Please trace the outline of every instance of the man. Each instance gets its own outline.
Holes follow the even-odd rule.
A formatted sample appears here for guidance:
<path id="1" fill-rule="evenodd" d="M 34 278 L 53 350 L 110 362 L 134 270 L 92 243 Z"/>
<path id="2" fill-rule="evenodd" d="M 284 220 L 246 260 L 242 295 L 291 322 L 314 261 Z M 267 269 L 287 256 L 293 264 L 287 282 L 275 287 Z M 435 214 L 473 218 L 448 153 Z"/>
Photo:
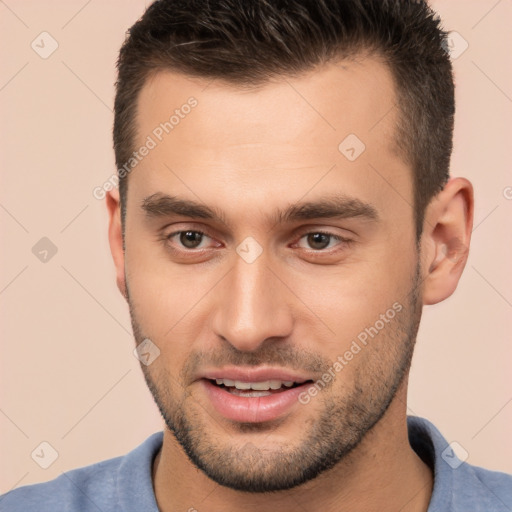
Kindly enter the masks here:
<path id="1" fill-rule="evenodd" d="M 67 473 L 51 482 L 19 488 L 3 496 L 2 510 L 79 511 L 340 511 L 504 511 L 512 509 L 512 476 L 459 462 L 440 432 L 428 420 L 406 416 L 407 380 L 423 305 L 440 303 L 454 292 L 466 262 L 473 219 L 473 191 L 469 180 L 449 176 L 454 110 L 453 78 L 443 30 L 431 9 L 422 1 L 343 0 L 161 0 L 152 4 L 130 31 L 119 56 L 114 135 L 120 190 L 110 190 L 105 198 L 110 216 L 109 237 L 119 288 L 128 303 L 145 378 L 166 423 L 165 432 L 155 434 L 128 455 Z"/>

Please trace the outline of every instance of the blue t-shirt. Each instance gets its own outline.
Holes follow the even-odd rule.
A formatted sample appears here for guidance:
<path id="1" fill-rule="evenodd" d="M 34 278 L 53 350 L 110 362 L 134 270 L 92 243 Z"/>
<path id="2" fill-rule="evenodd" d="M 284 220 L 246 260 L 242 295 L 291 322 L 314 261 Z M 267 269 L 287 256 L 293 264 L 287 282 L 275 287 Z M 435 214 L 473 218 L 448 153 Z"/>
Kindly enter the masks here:
<path id="1" fill-rule="evenodd" d="M 158 432 L 151 436 L 135 449 L 126 455 L 67 472 L 49 482 L 20 487 L 0 496 L 0 511 L 5 512 L 158 512 L 152 484 L 152 463 L 162 444 L 163 432 Z M 512 475 L 488 470 L 461 462 L 436 427 L 424 418 L 409 416 L 407 420 L 410 444 L 421 458 L 434 469 L 434 485 L 428 512 L 512 512 Z"/>

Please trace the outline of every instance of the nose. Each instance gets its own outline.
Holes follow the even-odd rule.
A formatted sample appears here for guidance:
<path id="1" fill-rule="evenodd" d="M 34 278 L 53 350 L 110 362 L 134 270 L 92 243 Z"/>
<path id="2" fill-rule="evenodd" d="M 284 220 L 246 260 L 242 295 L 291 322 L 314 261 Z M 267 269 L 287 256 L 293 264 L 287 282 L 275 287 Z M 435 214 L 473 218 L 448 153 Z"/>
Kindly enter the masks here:
<path id="1" fill-rule="evenodd" d="M 293 317 L 291 309 L 286 302 L 291 300 L 290 292 L 278 277 L 278 271 L 269 269 L 267 258 L 261 256 L 255 261 L 249 264 L 241 258 L 237 257 L 234 266 L 217 290 L 213 327 L 216 334 L 224 339 L 240 351 L 254 351 L 271 338 L 285 338 L 289 336 L 293 327 Z"/>

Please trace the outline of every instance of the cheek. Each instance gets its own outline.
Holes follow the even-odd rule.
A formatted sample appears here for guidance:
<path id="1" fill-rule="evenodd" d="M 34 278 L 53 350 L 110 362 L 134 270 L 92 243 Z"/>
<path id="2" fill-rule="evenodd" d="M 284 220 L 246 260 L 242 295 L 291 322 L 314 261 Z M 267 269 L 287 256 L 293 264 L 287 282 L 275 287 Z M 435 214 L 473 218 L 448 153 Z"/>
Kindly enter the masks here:
<path id="1" fill-rule="evenodd" d="M 132 237 L 139 243 L 131 243 L 127 236 L 126 255 L 126 275 L 130 296 L 137 322 L 140 326 L 143 335 L 155 341 L 163 352 L 171 345 L 174 355 L 188 347 L 190 340 L 198 338 L 198 332 L 207 325 L 205 308 L 207 295 L 211 292 L 219 278 L 219 272 L 200 272 L 191 265 L 178 265 L 172 262 L 160 245 L 152 240 L 145 240 L 141 237 Z"/>
<path id="2" fill-rule="evenodd" d="M 415 270 L 415 259 L 412 253 L 396 262 L 396 257 L 381 250 L 380 256 L 373 261 L 359 262 L 351 266 L 332 273 L 327 279 L 319 278 L 312 280 L 308 277 L 295 280 L 295 286 L 301 286 L 297 294 L 315 315 L 310 317 L 313 324 L 328 326 L 322 330 L 323 334 L 322 348 L 332 360 L 350 350 L 354 340 L 367 341 L 373 339 L 371 335 L 377 331 L 380 338 L 399 328 L 400 315 L 403 315 L 409 301 Z"/>
<path id="3" fill-rule="evenodd" d="M 181 276 L 157 275 L 150 273 L 141 272 L 132 274 L 128 279 L 129 284 L 130 296 L 135 308 L 138 320 L 147 336 L 163 339 L 168 339 L 188 328 L 197 320 L 197 315 L 200 310 L 199 304 L 205 293 L 197 283 L 192 283 L 191 279 Z M 190 322 L 191 318 L 194 318 L 194 322 Z"/>

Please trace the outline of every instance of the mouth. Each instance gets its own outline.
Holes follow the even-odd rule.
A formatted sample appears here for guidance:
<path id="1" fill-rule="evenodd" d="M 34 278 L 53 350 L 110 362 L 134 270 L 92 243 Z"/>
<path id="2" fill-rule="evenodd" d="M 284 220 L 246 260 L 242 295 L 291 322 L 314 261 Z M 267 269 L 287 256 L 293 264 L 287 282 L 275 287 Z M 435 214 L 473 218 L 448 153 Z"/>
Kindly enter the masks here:
<path id="1" fill-rule="evenodd" d="M 246 382 L 237 380 L 225 379 L 208 379 L 210 383 L 228 392 L 233 395 L 249 398 L 262 397 L 268 396 L 279 393 L 285 392 L 303 385 L 307 382 L 313 382 L 311 381 L 298 382 L 290 381 L 270 380 L 258 382 Z"/>
<path id="2" fill-rule="evenodd" d="M 286 380 L 271 379 L 267 380 L 239 380 L 218 377 L 216 378 L 203 378 L 199 380 L 201 388 L 214 411 L 224 418 L 235 422 L 246 423 L 253 423 L 266 422 L 279 419 L 297 409 L 300 394 L 308 389 L 314 381 L 310 379 Z"/>

